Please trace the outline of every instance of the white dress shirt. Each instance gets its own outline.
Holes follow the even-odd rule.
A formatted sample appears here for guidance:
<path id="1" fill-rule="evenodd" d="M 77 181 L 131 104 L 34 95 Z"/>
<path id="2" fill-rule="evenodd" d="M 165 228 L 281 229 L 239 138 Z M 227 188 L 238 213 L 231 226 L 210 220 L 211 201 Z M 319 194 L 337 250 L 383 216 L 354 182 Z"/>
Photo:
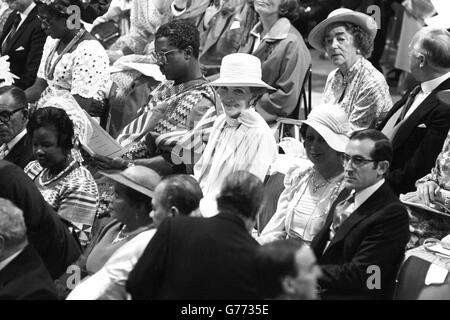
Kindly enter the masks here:
<path id="1" fill-rule="evenodd" d="M 25 20 L 29 14 L 34 8 L 36 5 L 36 3 L 34 2 L 32 2 L 23 13 L 19 12 L 19 13 L 21 17 L 21 21 L 18 26 L 17 29 L 18 30 Z"/>

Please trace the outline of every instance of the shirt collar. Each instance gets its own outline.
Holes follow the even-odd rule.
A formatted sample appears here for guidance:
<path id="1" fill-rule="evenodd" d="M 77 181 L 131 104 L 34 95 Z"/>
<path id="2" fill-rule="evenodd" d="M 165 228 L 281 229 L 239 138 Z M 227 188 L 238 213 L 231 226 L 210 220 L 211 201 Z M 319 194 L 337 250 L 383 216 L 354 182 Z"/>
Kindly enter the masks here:
<path id="1" fill-rule="evenodd" d="M 349 69 L 346 73 L 347 74 L 341 73 L 343 72 L 339 69 L 338 68 L 338 73 L 342 76 L 344 80 L 347 80 L 347 82 L 351 82 L 350 80 L 354 77 L 361 68 L 361 65 L 363 61 L 363 57 L 359 57 L 355 62 Z"/>
<path id="2" fill-rule="evenodd" d="M 272 26 L 268 33 L 266 34 L 262 40 L 273 41 L 282 40 L 286 38 L 289 32 L 291 25 L 288 19 L 283 17 L 283 18 L 278 19 L 276 23 Z M 255 26 L 251 31 L 251 34 L 256 37 L 260 37 L 263 27 L 261 22 L 258 22 Z"/>
<path id="3" fill-rule="evenodd" d="M 450 78 L 450 72 L 447 73 L 432 80 L 431 80 L 423 82 L 421 85 L 422 91 L 427 94 L 432 92 L 434 90 L 443 82 L 449 78 Z"/>
<path id="4" fill-rule="evenodd" d="M 360 191 L 355 194 L 354 210 L 355 210 L 360 206 L 374 193 L 382 186 L 385 181 L 384 177 L 383 179 L 382 179 L 376 183 Z"/>
<path id="5" fill-rule="evenodd" d="M 27 132 L 26 129 L 24 129 L 11 140 L 6 144 L 8 148 L 8 150 L 11 150 L 20 140 L 21 139 L 25 136 Z"/>
<path id="6" fill-rule="evenodd" d="M 32 10 L 33 10 L 36 5 L 36 3 L 32 2 L 31 3 L 23 13 L 19 12 L 20 16 L 21 16 L 21 20 L 24 21 Z"/>
<path id="7" fill-rule="evenodd" d="M 2 261 L 0 261 L 0 271 L 2 270 L 13 260 L 25 249 L 25 247 L 23 248 L 9 257 Z"/>

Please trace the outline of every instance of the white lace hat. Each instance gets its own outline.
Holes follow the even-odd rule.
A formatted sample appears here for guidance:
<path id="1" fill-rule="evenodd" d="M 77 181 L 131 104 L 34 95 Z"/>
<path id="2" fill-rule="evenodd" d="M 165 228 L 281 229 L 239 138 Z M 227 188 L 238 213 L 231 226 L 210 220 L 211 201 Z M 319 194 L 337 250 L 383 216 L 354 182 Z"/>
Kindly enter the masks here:
<path id="1" fill-rule="evenodd" d="M 325 52 L 324 40 L 326 28 L 330 25 L 337 22 L 347 22 L 352 23 L 359 26 L 369 34 L 372 40 L 375 38 L 377 31 L 378 26 L 375 20 L 370 16 L 366 14 L 359 12 L 354 11 L 346 8 L 340 8 L 331 12 L 326 19 L 321 22 L 313 28 L 309 34 L 308 38 L 309 44 L 317 50 Z"/>
<path id="2" fill-rule="evenodd" d="M 261 63 L 260 59 L 250 54 L 240 53 L 234 53 L 223 57 L 220 69 L 220 77 L 211 83 L 212 86 L 223 86 L 248 87 L 265 88 L 269 90 L 277 90 L 261 80 L 262 76 Z"/>

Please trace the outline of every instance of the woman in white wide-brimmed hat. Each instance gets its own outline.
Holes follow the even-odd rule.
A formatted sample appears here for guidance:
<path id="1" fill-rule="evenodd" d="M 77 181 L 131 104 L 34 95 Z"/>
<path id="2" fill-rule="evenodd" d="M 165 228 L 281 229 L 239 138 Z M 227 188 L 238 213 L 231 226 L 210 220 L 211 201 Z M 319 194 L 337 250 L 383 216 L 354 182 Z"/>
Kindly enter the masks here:
<path id="1" fill-rule="evenodd" d="M 215 213 L 213 202 L 220 190 L 222 183 L 228 175 L 239 170 L 249 171 L 263 181 L 270 165 L 274 162 L 277 155 L 277 147 L 273 133 L 264 119 L 252 107 L 256 99 L 263 93 L 275 89 L 261 80 L 261 61 L 253 55 L 241 53 L 226 55 L 222 60 L 219 79 L 210 84 L 217 88 L 225 113 L 219 116 L 215 122 L 207 145 L 201 157 L 194 167 L 194 174 L 202 189 L 205 197 L 200 206 L 203 215 L 211 215 Z"/>
<path id="2" fill-rule="evenodd" d="M 380 121 L 392 106 L 392 102 L 388 86 L 384 77 L 367 59 L 372 54 L 374 39 L 377 32 L 377 25 L 373 18 L 363 13 L 353 11 L 349 9 L 342 8 L 332 11 L 326 19 L 313 28 L 308 37 L 310 45 L 320 51 L 327 53 L 331 61 L 337 68 L 329 74 L 325 87 L 321 103 L 328 103 L 339 104 L 349 116 L 351 130 L 355 130 L 373 127 Z"/>
<path id="3" fill-rule="evenodd" d="M 302 121 L 302 125 L 300 131 L 307 156 L 314 166 L 305 169 L 305 166 L 295 165 L 287 171 L 284 182 L 285 189 L 280 196 L 276 211 L 263 230 L 257 241 L 263 244 L 280 239 L 293 238 L 299 238 L 309 243 L 324 224 L 329 208 L 340 190 L 343 177 L 342 154 L 345 150 L 348 140 L 349 125 L 347 115 L 339 106 L 323 104 L 315 107 L 308 116 L 307 120 Z"/>

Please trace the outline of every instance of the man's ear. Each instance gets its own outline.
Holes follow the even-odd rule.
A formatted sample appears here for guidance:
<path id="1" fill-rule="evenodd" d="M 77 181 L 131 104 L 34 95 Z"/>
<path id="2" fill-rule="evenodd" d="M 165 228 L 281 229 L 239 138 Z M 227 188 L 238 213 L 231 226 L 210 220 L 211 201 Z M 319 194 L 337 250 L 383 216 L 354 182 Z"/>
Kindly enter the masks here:
<path id="1" fill-rule="evenodd" d="M 419 53 L 418 56 L 419 61 L 419 65 L 422 69 L 425 65 L 426 61 L 426 56 L 423 54 Z"/>
<path id="2" fill-rule="evenodd" d="M 378 164 L 378 171 L 381 176 L 384 176 L 388 172 L 390 165 L 389 161 L 385 161 L 387 160 L 383 161 L 379 161 Z"/>
<path id="3" fill-rule="evenodd" d="M 293 278 L 289 276 L 285 276 L 282 280 L 282 287 L 285 294 L 293 295 L 295 292 L 294 280 Z"/>
<path id="4" fill-rule="evenodd" d="M 26 109 L 23 109 L 22 112 L 24 120 L 28 120 L 29 116 L 29 111 L 26 107 Z"/>
<path id="5" fill-rule="evenodd" d="M 173 206 L 169 209 L 169 212 L 170 216 L 174 217 L 175 216 L 179 215 L 179 211 L 177 207 Z"/>
<path id="6" fill-rule="evenodd" d="M 184 50 L 184 55 L 185 59 L 191 59 L 189 58 L 193 57 L 193 53 L 194 53 L 192 46 L 187 46 Z"/>

